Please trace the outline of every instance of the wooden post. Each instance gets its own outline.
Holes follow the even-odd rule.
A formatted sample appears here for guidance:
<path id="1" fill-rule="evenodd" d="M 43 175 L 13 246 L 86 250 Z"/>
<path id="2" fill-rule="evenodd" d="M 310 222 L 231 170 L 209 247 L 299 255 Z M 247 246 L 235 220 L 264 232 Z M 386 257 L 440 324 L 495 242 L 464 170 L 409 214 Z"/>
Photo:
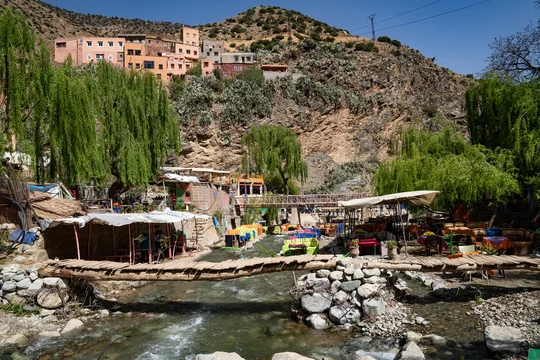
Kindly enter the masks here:
<path id="1" fill-rule="evenodd" d="M 87 246 L 87 260 L 91 259 L 90 255 L 91 249 L 91 235 L 92 223 L 90 222 L 88 231 Z"/>
<path id="2" fill-rule="evenodd" d="M 129 263 L 132 264 L 132 257 L 133 253 L 132 248 L 131 228 L 130 224 L 128 224 L 128 237 L 129 255 Z"/>
<path id="3" fill-rule="evenodd" d="M 398 201 L 398 206 L 400 210 L 400 222 L 402 226 L 403 236 L 404 241 L 405 245 L 405 249 L 406 257 L 408 257 L 408 248 L 407 241 L 405 233 L 405 228 L 404 226 L 402 213 L 403 213 L 401 206 L 401 205 Z"/>
<path id="4" fill-rule="evenodd" d="M 148 258 L 149 256 L 148 263 L 151 264 L 152 264 L 153 260 L 152 255 L 152 243 L 151 230 L 151 226 L 152 225 L 148 224 Z"/>
<path id="5" fill-rule="evenodd" d="M 113 248 L 113 255 L 116 256 L 116 248 L 115 235 L 114 226 L 112 226 L 112 232 Z"/>
<path id="6" fill-rule="evenodd" d="M 172 257 L 171 241 L 170 230 L 169 224 L 167 222 L 166 226 L 167 230 L 168 244 L 168 249 L 169 259 L 173 258 Z"/>
<path id="7" fill-rule="evenodd" d="M 75 222 L 73 225 L 74 233 L 76 241 L 77 255 L 77 259 L 79 260 L 81 259 L 80 252 L 80 246 L 79 241 L 78 234 Z"/>

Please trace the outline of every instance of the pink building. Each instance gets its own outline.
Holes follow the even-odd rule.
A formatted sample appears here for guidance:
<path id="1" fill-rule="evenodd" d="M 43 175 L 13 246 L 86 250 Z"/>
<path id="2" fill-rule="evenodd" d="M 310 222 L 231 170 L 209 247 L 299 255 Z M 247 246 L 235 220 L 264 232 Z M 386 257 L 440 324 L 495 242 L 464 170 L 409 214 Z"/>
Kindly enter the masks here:
<path id="1" fill-rule="evenodd" d="M 75 65 L 81 65 L 101 60 L 106 60 L 119 66 L 124 66 L 124 50 L 125 38 L 85 37 L 80 37 L 76 39 L 57 39 L 55 42 L 55 54 L 54 58 L 55 62 L 60 63 L 64 62 L 70 54 Z"/>
<path id="2" fill-rule="evenodd" d="M 175 75 L 180 76 L 185 74 L 190 67 L 192 63 L 179 54 L 167 54 L 167 68 L 168 72 L 167 73 L 168 77 Z"/>
<path id="3" fill-rule="evenodd" d="M 203 58 L 199 61 L 201 61 L 202 75 L 205 76 L 212 76 L 214 70 L 217 65 L 214 65 L 212 59 L 208 58 Z"/>

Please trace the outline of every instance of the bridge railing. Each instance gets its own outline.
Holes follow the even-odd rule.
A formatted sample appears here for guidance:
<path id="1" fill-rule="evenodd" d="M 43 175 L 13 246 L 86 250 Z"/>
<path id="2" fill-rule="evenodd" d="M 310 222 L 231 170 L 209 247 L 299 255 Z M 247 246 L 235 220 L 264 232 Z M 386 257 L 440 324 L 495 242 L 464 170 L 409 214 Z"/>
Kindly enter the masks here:
<path id="1" fill-rule="evenodd" d="M 345 201 L 360 198 L 364 198 L 372 195 L 369 193 L 364 192 L 362 193 L 327 194 L 290 195 L 269 195 L 253 197 L 245 197 L 239 196 L 235 198 L 236 204 L 245 207 L 280 207 L 285 208 L 292 207 L 315 206 L 337 206 L 339 201 Z"/>

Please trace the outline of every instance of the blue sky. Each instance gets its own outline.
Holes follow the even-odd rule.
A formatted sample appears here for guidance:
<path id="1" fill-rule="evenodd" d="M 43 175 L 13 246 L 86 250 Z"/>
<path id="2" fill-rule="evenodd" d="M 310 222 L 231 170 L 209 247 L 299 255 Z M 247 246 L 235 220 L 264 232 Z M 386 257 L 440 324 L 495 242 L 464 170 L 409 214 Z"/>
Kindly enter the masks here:
<path id="1" fill-rule="evenodd" d="M 436 57 L 436 63 L 462 74 L 482 72 L 486 65 L 485 61 L 491 52 L 488 46 L 494 38 L 511 34 L 521 30 L 530 23 L 536 24 L 540 14 L 540 9 L 536 8 L 534 0 L 492 0 L 467 9 L 413 24 L 386 30 L 382 29 L 428 17 L 477 3 L 483 0 L 442 0 L 421 9 L 379 24 L 377 22 L 431 3 L 437 0 L 228 0 L 184 1 L 162 0 L 96 0 L 90 1 L 68 0 L 46 0 L 48 3 L 74 11 L 112 16 L 178 22 L 193 25 L 218 22 L 254 6 L 263 5 L 272 5 L 295 10 L 336 27 L 345 29 L 369 38 L 371 29 L 367 16 L 375 13 L 376 36 L 386 35 L 418 50 L 427 57 Z"/>

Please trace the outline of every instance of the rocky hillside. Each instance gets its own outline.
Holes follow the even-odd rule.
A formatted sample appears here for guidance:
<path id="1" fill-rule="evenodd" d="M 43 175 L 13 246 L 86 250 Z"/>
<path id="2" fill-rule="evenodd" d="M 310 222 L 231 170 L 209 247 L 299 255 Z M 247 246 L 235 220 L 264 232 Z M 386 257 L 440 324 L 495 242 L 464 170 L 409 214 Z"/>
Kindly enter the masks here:
<path id="1" fill-rule="evenodd" d="M 288 63 L 291 76 L 267 81 L 263 85 L 239 80 L 230 82 L 213 79 L 200 79 L 183 86 L 174 100 L 183 125 L 184 149 L 177 162 L 185 166 L 206 166 L 224 169 L 239 169 L 242 149 L 239 144 L 241 135 L 253 124 L 269 122 L 286 126 L 294 130 L 300 138 L 309 167 L 309 180 L 303 189 L 317 192 L 361 190 L 368 188 L 372 172 L 387 155 L 388 143 L 403 126 L 415 126 L 436 130 L 450 122 L 465 131 L 462 109 L 465 90 L 472 80 L 436 65 L 417 51 L 390 39 L 381 42 L 350 36 L 345 32 L 294 11 L 275 7 L 257 7 L 219 23 L 200 25 L 202 38 L 222 39 L 228 41 L 229 48 L 255 51 L 259 63 Z M 58 8 L 36 0 L 0 0 L 0 6 L 11 5 L 25 14 L 38 34 L 51 45 L 54 38 L 81 35 L 113 35 L 124 32 L 178 34 L 182 24 L 80 14 Z"/>

